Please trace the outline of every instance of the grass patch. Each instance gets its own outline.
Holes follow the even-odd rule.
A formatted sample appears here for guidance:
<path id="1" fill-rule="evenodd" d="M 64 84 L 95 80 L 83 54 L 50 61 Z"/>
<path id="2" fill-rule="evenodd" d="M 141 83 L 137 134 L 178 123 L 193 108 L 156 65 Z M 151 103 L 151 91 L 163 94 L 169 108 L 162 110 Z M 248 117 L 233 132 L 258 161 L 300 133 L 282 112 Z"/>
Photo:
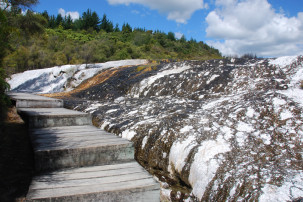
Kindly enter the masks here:
<path id="1" fill-rule="evenodd" d="M 157 70 L 157 66 L 162 63 L 167 63 L 170 61 L 166 60 L 158 60 L 160 61 L 154 60 L 150 60 L 148 64 L 144 65 L 141 65 L 137 67 L 136 71 L 139 72 L 146 72 L 150 71 Z"/>
<path id="2" fill-rule="evenodd" d="M 155 66 L 148 65 L 144 66 L 138 66 L 136 70 L 138 72 L 142 72 L 140 71 L 145 72 L 156 70 L 157 70 L 157 67 Z"/>

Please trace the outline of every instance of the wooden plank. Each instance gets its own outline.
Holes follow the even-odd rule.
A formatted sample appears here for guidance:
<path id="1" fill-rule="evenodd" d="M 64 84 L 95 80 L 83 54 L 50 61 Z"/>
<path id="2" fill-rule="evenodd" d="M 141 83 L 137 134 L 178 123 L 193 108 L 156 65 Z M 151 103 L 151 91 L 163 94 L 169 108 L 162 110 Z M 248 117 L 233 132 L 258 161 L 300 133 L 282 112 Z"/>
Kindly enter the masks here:
<path id="1" fill-rule="evenodd" d="M 31 128 L 30 133 L 36 134 L 46 134 L 54 132 L 55 133 L 61 133 L 77 131 L 98 131 L 106 133 L 109 133 L 105 131 L 94 126 L 90 125 L 83 125 L 81 126 L 63 126 L 57 127 L 39 128 L 32 129 Z"/>
<path id="2" fill-rule="evenodd" d="M 132 143 L 129 142 L 122 139 L 111 139 L 105 142 L 103 141 L 94 141 L 94 140 L 78 142 L 79 141 L 67 142 L 60 142 L 62 143 L 56 142 L 47 142 L 35 143 L 35 141 L 33 146 L 35 151 L 45 151 L 56 150 L 75 149 L 89 148 L 104 147 L 111 147 L 115 146 L 120 147 L 118 146 L 123 147 L 126 145 L 132 146 Z"/>
<path id="3" fill-rule="evenodd" d="M 116 164 L 108 165 L 96 166 L 86 167 L 76 168 L 62 169 L 57 171 L 53 171 L 47 175 L 55 175 L 60 176 L 60 175 L 64 176 L 66 174 L 80 173 L 91 172 L 100 172 L 109 170 L 113 170 L 130 169 L 135 168 L 139 166 L 137 162 L 136 161 L 132 161 L 132 162 Z M 37 179 L 42 176 L 36 176 L 38 177 L 34 177 L 34 179 Z M 142 169 L 143 169 L 141 166 L 139 167 Z M 45 174 L 44 176 L 46 176 Z"/>
<path id="4" fill-rule="evenodd" d="M 78 128 L 66 130 L 51 130 L 48 128 L 38 128 L 40 129 L 32 130 L 29 132 L 34 135 L 44 136 L 42 135 L 53 134 L 66 134 L 81 133 L 85 132 L 90 133 L 94 132 L 99 134 L 106 135 L 112 135 L 112 134 L 107 132 L 100 129 L 94 128 Z M 46 130 L 41 130 L 41 129 L 45 129 Z M 86 126 L 85 124 L 84 126 Z"/>
<path id="5" fill-rule="evenodd" d="M 88 116 L 88 114 L 83 112 L 76 111 L 63 108 L 18 108 L 18 112 L 19 111 L 22 113 L 24 113 L 29 116 L 44 116 L 48 117 L 53 116 L 59 117 L 66 116 Z"/>
<path id="6" fill-rule="evenodd" d="M 34 181 L 31 186 L 30 189 L 32 190 L 37 189 L 35 190 L 46 189 L 65 188 L 72 187 L 93 186 L 100 186 L 112 183 L 128 182 L 133 183 L 131 182 L 138 180 L 147 179 L 151 178 L 143 171 L 138 172 L 124 174 L 121 174 L 113 176 L 106 176 L 87 178 L 75 179 L 60 181 L 61 182 L 55 181 Z"/>
<path id="7" fill-rule="evenodd" d="M 135 190 L 134 189 L 159 189 L 159 185 L 151 178 L 147 178 L 149 179 L 142 179 L 129 181 L 109 183 L 104 184 L 97 186 L 90 186 L 92 185 L 82 186 L 70 187 L 47 189 L 34 190 L 30 190 L 28 197 L 28 198 L 32 199 L 55 198 L 67 196 L 76 195 L 74 196 L 92 193 L 108 192 L 128 190 L 132 189 L 134 192 Z"/>
<path id="8" fill-rule="evenodd" d="M 12 99 L 17 100 L 38 100 L 55 101 L 61 101 L 61 100 L 54 98 L 47 97 L 33 94 L 27 93 L 8 93 L 8 94 Z"/>
<path id="9" fill-rule="evenodd" d="M 83 179 L 93 178 L 104 177 L 114 177 L 127 174 L 139 173 L 144 172 L 144 169 L 139 166 L 135 166 L 135 167 L 124 168 L 105 170 L 95 170 L 93 171 L 79 172 L 77 168 L 74 169 L 73 172 L 67 173 L 50 173 L 45 175 L 39 176 L 33 178 L 33 181 L 40 182 L 58 182 L 70 180 Z M 145 174 L 147 175 L 145 176 L 151 176 L 149 175 Z"/>
<path id="10" fill-rule="evenodd" d="M 105 139 L 121 139 L 123 138 L 110 134 L 105 135 L 103 134 L 99 134 L 95 132 L 78 132 L 80 133 L 76 133 L 54 134 L 36 135 L 32 135 L 31 133 L 31 138 L 36 140 L 39 141 L 45 141 L 43 140 L 52 141 L 57 141 L 59 142 L 76 140 L 79 141 L 95 139 L 96 141 L 101 140 L 101 141 Z"/>

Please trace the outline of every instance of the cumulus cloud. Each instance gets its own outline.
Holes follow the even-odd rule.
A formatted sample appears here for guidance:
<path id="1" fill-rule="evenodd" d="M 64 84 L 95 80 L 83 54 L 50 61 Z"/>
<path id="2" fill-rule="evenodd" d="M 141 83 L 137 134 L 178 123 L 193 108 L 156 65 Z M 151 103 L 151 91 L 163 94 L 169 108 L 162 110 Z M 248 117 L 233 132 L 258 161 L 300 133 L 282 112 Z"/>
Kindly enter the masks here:
<path id="1" fill-rule="evenodd" d="M 72 20 L 74 21 L 80 18 L 80 16 L 79 12 L 76 11 L 72 12 L 68 11 L 70 12 L 66 12 L 63 8 L 61 8 L 58 10 L 58 14 L 59 14 L 63 17 L 68 17 L 70 15 Z"/>
<path id="2" fill-rule="evenodd" d="M 225 55 L 241 54 L 250 53 L 254 53 L 260 56 L 276 56 L 302 54 L 303 52 L 303 13 L 298 13 L 298 15 L 294 17 L 286 17 L 282 12 L 276 12 L 268 2 L 267 0 L 216 0 L 217 9 L 210 12 L 206 18 L 206 21 L 208 25 L 206 30 L 207 36 L 216 40 L 207 41 L 209 44 L 217 48 Z"/>
<path id="3" fill-rule="evenodd" d="M 58 15 L 59 14 L 63 17 L 67 16 L 66 15 L 66 13 L 64 9 L 62 8 L 61 7 L 58 11 Z"/>
<path id="4" fill-rule="evenodd" d="M 174 35 L 175 33 L 175 38 L 180 39 L 182 38 L 183 34 L 179 32 L 175 32 Z"/>
<path id="5" fill-rule="evenodd" d="M 106 0 L 110 3 L 108 4 L 114 5 L 121 4 L 128 5 L 132 3 L 136 4 L 140 4 L 148 7 L 155 10 L 158 10 L 159 12 L 167 15 L 167 19 L 177 21 L 175 22 L 182 23 L 187 23 L 187 20 L 189 20 L 194 12 L 201 9 L 205 8 L 206 5 L 203 4 L 203 0 L 152 0 L 154 1 L 148 0 Z"/>

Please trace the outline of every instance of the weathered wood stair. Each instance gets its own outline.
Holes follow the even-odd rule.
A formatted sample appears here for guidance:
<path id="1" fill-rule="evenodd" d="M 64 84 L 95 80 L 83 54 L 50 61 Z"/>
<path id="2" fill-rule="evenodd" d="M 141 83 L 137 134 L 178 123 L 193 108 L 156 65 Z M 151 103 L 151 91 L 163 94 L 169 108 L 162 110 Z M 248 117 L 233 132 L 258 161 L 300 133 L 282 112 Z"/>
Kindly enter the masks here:
<path id="1" fill-rule="evenodd" d="M 30 135 L 35 157 L 35 167 L 38 175 L 33 179 L 27 196 L 27 201 L 160 201 L 160 189 L 159 185 L 148 172 L 144 170 L 134 159 L 134 149 L 132 143 L 126 140 L 106 132 L 91 125 L 91 118 L 89 114 L 66 109 L 64 109 L 62 100 L 54 99 L 35 95 L 20 93 L 9 94 L 16 104 L 19 113 L 28 124 Z"/>

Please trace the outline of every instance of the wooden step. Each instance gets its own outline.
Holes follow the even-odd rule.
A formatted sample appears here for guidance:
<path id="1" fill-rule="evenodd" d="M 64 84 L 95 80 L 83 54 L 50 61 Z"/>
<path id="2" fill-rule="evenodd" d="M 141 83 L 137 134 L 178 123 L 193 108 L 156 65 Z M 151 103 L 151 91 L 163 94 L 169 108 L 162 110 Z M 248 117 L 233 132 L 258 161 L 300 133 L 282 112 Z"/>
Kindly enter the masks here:
<path id="1" fill-rule="evenodd" d="M 160 201 L 160 185 L 154 180 L 152 176 L 145 171 L 137 162 L 131 162 L 129 163 L 117 164 L 113 165 L 99 166 L 80 168 L 57 171 L 35 177 L 32 182 L 27 197 L 27 201 L 112 201 L 147 202 Z"/>
<path id="2" fill-rule="evenodd" d="M 92 124 L 90 115 L 86 113 L 76 111 L 63 108 L 17 108 L 18 112 L 25 121 L 27 122 L 29 127 L 32 128 L 55 127 L 60 126 L 88 125 Z"/>
<path id="3" fill-rule="evenodd" d="M 8 93 L 8 94 L 15 103 L 16 107 L 19 108 L 63 108 L 63 102 L 62 100 L 46 97 L 41 96 L 32 94 L 22 93 Z"/>
<path id="4" fill-rule="evenodd" d="M 159 185 L 148 172 L 143 169 L 134 159 L 134 148 L 131 142 L 106 132 L 91 125 L 91 116 L 85 113 L 56 107 L 56 101 L 34 96 L 23 94 L 13 94 L 15 100 L 19 105 L 18 112 L 28 125 L 35 158 L 35 165 L 38 176 L 33 179 L 26 199 L 28 201 L 130 201 L 147 202 L 160 201 L 160 189 Z M 30 98 L 33 101 L 25 101 Z M 48 101 L 42 104 L 44 99 Z M 45 105 L 48 107 L 38 108 Z"/>
<path id="5" fill-rule="evenodd" d="M 92 126 L 70 126 L 66 127 L 45 128 L 37 129 L 32 129 L 30 133 L 33 149 L 34 149 L 36 170 L 39 172 L 47 170 L 52 170 L 73 167 L 78 167 L 111 164 L 132 161 L 134 158 L 134 152 L 133 143 L 127 140 L 106 132 L 105 131 Z"/>

